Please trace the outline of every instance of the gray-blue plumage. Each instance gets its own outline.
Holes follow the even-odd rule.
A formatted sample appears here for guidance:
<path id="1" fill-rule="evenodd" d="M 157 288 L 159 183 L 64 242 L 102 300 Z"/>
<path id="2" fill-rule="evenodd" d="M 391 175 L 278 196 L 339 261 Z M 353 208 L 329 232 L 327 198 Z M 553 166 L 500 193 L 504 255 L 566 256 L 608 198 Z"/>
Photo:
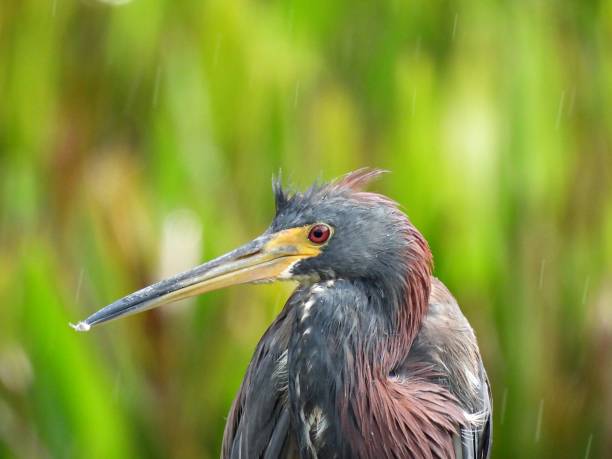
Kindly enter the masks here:
<path id="1" fill-rule="evenodd" d="M 360 186 L 379 172 L 358 171 L 340 181 L 313 187 L 306 192 L 288 196 L 276 185 L 277 214 L 268 232 L 321 222 L 334 227 L 334 236 L 319 256 L 303 260 L 292 267 L 290 276 L 301 283 L 258 345 L 230 413 L 224 437 L 223 458 L 287 457 L 365 457 L 431 457 L 488 458 L 491 442 L 491 405 L 489 385 L 473 331 L 452 296 L 440 281 L 430 275 L 431 257 L 425 241 L 393 203 L 382 196 L 360 191 Z"/>

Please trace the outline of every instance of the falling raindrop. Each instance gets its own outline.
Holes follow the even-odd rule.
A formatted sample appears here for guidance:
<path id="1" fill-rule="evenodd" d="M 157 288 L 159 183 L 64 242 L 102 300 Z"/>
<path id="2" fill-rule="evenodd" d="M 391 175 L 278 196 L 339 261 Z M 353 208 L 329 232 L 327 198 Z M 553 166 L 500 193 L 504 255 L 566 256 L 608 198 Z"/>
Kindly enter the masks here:
<path id="1" fill-rule="evenodd" d="M 503 425 L 505 420 L 507 404 L 508 391 L 507 386 L 504 390 L 502 398 L 502 403 L 500 417 L 500 424 Z"/>
<path id="2" fill-rule="evenodd" d="M 75 294 L 75 298 L 74 302 L 78 304 L 78 299 L 79 301 L 80 294 L 83 278 L 84 272 L 84 268 L 81 268 L 77 284 L 77 286 Z"/>
<path id="3" fill-rule="evenodd" d="M 454 41 L 456 35 L 457 23 L 458 17 L 458 13 L 455 13 L 452 30 L 452 35 L 451 39 Z"/>
<path id="4" fill-rule="evenodd" d="M 546 259 L 542 259 L 540 269 L 539 279 L 538 286 L 539 289 L 542 289 L 543 285 L 544 274 L 546 262 Z"/>
<path id="5" fill-rule="evenodd" d="M 585 459 L 588 459 L 590 455 L 591 447 L 592 446 L 593 434 L 591 433 L 588 438 L 585 454 Z"/>
<path id="6" fill-rule="evenodd" d="M 541 428 L 543 413 L 543 407 L 544 401 L 545 400 L 541 399 L 539 405 L 538 415 L 537 418 L 535 436 L 535 443 L 539 442 L 541 434 Z"/>
<path id="7" fill-rule="evenodd" d="M 154 85 L 153 100 L 153 107 L 156 107 L 158 102 L 159 89 L 161 76 L 161 65 L 158 65 L 156 72 Z"/>
<path id="8" fill-rule="evenodd" d="M 560 126 L 561 119 L 563 114 L 565 101 L 565 91 L 566 90 L 562 91 L 558 109 L 555 127 L 558 130 Z"/>
<path id="9" fill-rule="evenodd" d="M 586 303 L 588 295 L 590 281 L 590 277 L 588 276 L 587 276 L 584 287 L 583 292 L 581 305 L 582 304 L 583 307 Z"/>

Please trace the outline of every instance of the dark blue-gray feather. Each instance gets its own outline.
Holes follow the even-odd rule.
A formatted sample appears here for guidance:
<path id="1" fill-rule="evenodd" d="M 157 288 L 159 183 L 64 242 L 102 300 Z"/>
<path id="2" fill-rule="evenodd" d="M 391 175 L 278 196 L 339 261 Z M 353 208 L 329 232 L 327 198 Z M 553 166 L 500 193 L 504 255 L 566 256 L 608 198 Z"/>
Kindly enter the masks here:
<path id="1" fill-rule="evenodd" d="M 325 223 L 333 228 L 334 234 L 318 256 L 298 262 L 291 269 L 292 276 L 301 284 L 259 343 L 229 417 L 224 437 L 223 458 L 276 457 L 439 457 L 486 458 L 490 449 L 491 411 L 489 387 L 473 332 L 453 298 L 439 281 L 430 277 L 431 255 L 424 240 L 392 201 L 379 195 L 361 192 L 359 188 L 382 171 L 360 170 L 330 184 L 316 184 L 303 193 L 289 193 L 283 190 L 278 178 L 273 184 L 277 213 L 267 233 L 317 223 Z"/>

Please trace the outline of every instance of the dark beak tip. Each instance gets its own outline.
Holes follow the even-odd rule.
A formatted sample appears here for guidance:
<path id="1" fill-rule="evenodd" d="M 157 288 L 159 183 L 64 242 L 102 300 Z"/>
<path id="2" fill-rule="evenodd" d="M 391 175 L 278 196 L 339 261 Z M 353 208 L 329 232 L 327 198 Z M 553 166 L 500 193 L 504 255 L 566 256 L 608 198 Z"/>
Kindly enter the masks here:
<path id="1" fill-rule="evenodd" d="M 75 331 L 82 332 L 86 332 L 90 330 L 91 326 L 85 321 L 81 321 L 76 324 L 70 323 L 69 324 Z"/>

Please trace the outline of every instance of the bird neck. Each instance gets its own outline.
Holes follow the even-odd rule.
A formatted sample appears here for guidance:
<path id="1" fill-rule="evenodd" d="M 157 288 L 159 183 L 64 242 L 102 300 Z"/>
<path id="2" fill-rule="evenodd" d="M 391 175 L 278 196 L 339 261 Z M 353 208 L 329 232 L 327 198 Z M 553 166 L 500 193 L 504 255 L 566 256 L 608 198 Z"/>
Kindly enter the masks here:
<path id="1" fill-rule="evenodd" d="M 394 324 L 397 334 L 390 339 L 390 364 L 400 363 L 405 357 L 418 333 L 424 318 L 427 312 L 431 287 L 431 280 L 433 260 L 432 255 L 427 242 L 417 229 L 409 225 L 407 231 L 407 241 L 406 262 L 403 271 L 398 274 L 405 281 L 389 287 L 395 294 L 395 319 Z"/>
<path id="2" fill-rule="evenodd" d="M 420 328 L 428 307 L 428 302 L 431 288 L 432 256 L 428 245 L 422 234 L 407 221 L 404 231 L 406 247 L 395 262 L 395 268 L 393 275 L 378 279 L 365 280 L 361 283 L 368 291 L 369 311 L 372 316 L 379 316 L 387 319 L 379 321 L 382 326 L 376 329 L 369 327 L 372 331 L 368 336 L 375 350 L 375 358 L 372 363 L 374 369 L 381 372 L 384 377 L 404 360 Z"/>
<path id="3" fill-rule="evenodd" d="M 394 386 L 389 384 L 389 377 L 405 358 L 418 331 L 427 309 L 430 288 L 431 256 L 424 239 L 413 238 L 404 271 L 400 270 L 391 278 L 375 280 L 369 279 L 336 279 L 300 287 L 290 301 L 294 319 L 288 350 L 288 389 L 291 412 L 295 425 L 299 426 L 297 440 L 302 457 L 315 456 L 314 451 L 318 450 L 320 458 L 330 456 L 340 451 L 342 456 L 351 456 L 353 451 L 361 450 L 366 451 L 369 443 L 365 440 L 376 427 L 373 411 L 384 397 L 391 397 Z M 347 433 L 352 438 L 361 440 L 353 445 L 345 441 Z M 376 453 L 370 457 L 381 457 Z"/>
<path id="4" fill-rule="evenodd" d="M 406 232 L 406 250 L 392 275 L 383 278 L 335 279 L 302 286 L 297 293 L 296 298 L 300 304 L 294 333 L 299 337 L 314 333 L 327 337 L 325 341 L 352 345 L 354 350 L 366 350 L 364 357 L 375 372 L 386 378 L 404 360 L 419 330 L 427 310 L 431 284 L 432 257 L 427 242 L 415 228 L 408 224 Z M 341 353 L 335 352 L 337 358 L 342 357 Z"/>

